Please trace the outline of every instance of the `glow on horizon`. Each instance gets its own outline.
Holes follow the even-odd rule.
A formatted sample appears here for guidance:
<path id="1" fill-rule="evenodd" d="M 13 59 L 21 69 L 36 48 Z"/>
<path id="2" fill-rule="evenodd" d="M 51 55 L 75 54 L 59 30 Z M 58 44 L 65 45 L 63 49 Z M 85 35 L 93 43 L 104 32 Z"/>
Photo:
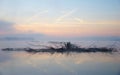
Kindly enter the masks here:
<path id="1" fill-rule="evenodd" d="M 10 0 L 12 1 L 6 0 L 2 0 L 1 2 L 0 0 L 1 5 L 0 6 L 1 13 L 0 11 L 0 20 L 10 21 L 14 23 L 15 24 L 11 26 L 15 30 L 10 32 L 6 30 L 1 31 L 0 29 L 0 35 L 4 34 L 19 33 L 38 33 L 46 35 L 55 36 L 120 36 L 120 1 L 118 0 L 99 0 L 101 1 L 95 0 L 90 0 L 92 1 L 86 0 L 82 1 L 82 0 L 41 0 Z"/>
<path id="2" fill-rule="evenodd" d="M 61 23 L 57 24 L 51 24 L 39 23 L 35 23 L 27 25 L 15 25 L 14 27 L 17 31 L 25 33 L 23 32 L 27 32 L 40 33 L 47 35 L 60 36 L 85 36 L 89 35 L 88 36 L 92 35 L 95 36 L 95 35 L 97 36 L 101 35 L 99 36 L 106 36 L 104 35 L 108 36 L 113 35 L 111 36 L 116 36 L 120 34 L 119 30 L 120 26 L 120 25 L 116 24 L 118 25 L 114 25 L 112 24 L 108 25 L 110 22 L 108 24 L 104 23 L 106 24 L 102 23 L 90 24 L 87 23 L 85 24 L 80 24 L 78 23 L 77 25 L 77 21 L 75 24 L 75 22 L 71 23 L 73 22 L 69 23 L 67 23 L 63 24 L 65 23 L 59 24 Z"/>

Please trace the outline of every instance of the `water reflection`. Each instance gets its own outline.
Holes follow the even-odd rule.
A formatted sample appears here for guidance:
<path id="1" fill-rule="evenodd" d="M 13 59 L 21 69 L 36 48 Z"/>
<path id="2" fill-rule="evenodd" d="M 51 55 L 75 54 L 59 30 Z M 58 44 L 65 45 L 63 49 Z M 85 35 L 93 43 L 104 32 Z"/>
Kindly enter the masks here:
<path id="1" fill-rule="evenodd" d="M 8 52 L 0 50 L 0 75 L 120 75 L 120 54 L 115 52 L 111 54 L 109 53 L 68 53 L 70 54 L 63 53 L 65 54 L 57 53 L 52 54 L 50 53 L 38 53 L 40 52 L 33 54 L 35 53 L 29 53 L 22 51 L 17 52 L 11 51 L 12 52 L 6 51 Z M 0 41 L 0 49 L 5 48 L 20 48 L 31 47 L 25 42 L 27 41 Z M 110 47 L 114 45 L 114 41 L 102 41 L 95 43 L 96 46 L 103 47 L 110 46 Z M 83 41 L 82 43 L 82 41 L 79 43 L 81 47 L 86 47 L 86 48 L 90 46 L 94 42 L 89 41 L 85 42 Z M 113 46 L 119 50 L 120 50 L 120 42 L 119 41 Z M 93 44 L 92 46 L 94 46 Z"/>
<path id="2" fill-rule="evenodd" d="M 30 54 L 26 52 L 0 52 L 0 74 L 5 75 L 119 75 L 120 69 L 120 54 L 116 53 L 111 54 L 105 53 L 77 53 L 63 54 L 57 53 L 53 54 L 47 53 L 42 53 Z"/>

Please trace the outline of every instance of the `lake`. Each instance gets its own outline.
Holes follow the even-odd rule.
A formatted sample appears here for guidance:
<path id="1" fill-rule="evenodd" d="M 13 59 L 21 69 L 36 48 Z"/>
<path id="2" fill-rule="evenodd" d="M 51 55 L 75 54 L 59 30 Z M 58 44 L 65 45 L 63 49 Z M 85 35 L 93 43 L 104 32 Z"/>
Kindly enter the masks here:
<path id="1" fill-rule="evenodd" d="M 95 53 L 71 53 L 66 53 L 60 54 L 62 53 L 56 53 L 52 54 L 47 52 L 45 53 L 39 52 L 41 53 L 29 53 L 22 51 L 4 51 L 0 50 L 0 75 L 120 75 L 120 46 L 120 42 L 118 41 L 81 41 L 77 42 L 73 42 L 78 44 L 82 47 L 103 47 L 113 47 L 117 49 L 118 51 L 119 52 L 109 53 L 99 53 L 101 52 Z M 11 47 L 9 48 L 33 47 L 27 43 L 37 44 L 47 44 L 46 42 L 32 41 L 0 41 L 0 49 Z"/>

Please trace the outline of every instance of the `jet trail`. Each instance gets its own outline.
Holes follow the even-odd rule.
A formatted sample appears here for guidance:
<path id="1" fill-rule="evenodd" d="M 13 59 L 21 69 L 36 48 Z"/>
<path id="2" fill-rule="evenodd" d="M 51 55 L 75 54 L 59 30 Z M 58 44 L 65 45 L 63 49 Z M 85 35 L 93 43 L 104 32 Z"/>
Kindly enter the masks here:
<path id="1" fill-rule="evenodd" d="M 78 10 L 73 10 L 69 12 L 64 14 L 64 15 L 61 16 L 57 18 L 56 22 L 58 22 L 65 18 L 66 17 L 67 17 L 76 12 Z"/>

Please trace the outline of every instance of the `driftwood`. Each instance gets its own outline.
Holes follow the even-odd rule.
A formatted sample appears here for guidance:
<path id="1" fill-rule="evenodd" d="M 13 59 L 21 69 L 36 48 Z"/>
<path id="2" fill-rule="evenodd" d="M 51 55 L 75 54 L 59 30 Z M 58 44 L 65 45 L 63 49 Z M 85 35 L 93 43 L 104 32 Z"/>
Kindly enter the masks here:
<path id="1" fill-rule="evenodd" d="M 58 48 L 50 46 L 48 48 L 48 45 L 46 49 L 41 49 L 27 48 L 5 48 L 1 50 L 6 51 L 25 51 L 31 53 L 44 52 L 45 52 L 56 53 L 54 52 L 60 53 L 73 52 L 81 53 L 82 52 L 113 52 L 117 51 L 113 48 L 109 48 L 105 47 L 101 48 L 81 48 L 78 46 L 74 44 L 72 44 L 69 42 L 60 42 L 59 45 L 60 43 L 60 47 Z"/>

